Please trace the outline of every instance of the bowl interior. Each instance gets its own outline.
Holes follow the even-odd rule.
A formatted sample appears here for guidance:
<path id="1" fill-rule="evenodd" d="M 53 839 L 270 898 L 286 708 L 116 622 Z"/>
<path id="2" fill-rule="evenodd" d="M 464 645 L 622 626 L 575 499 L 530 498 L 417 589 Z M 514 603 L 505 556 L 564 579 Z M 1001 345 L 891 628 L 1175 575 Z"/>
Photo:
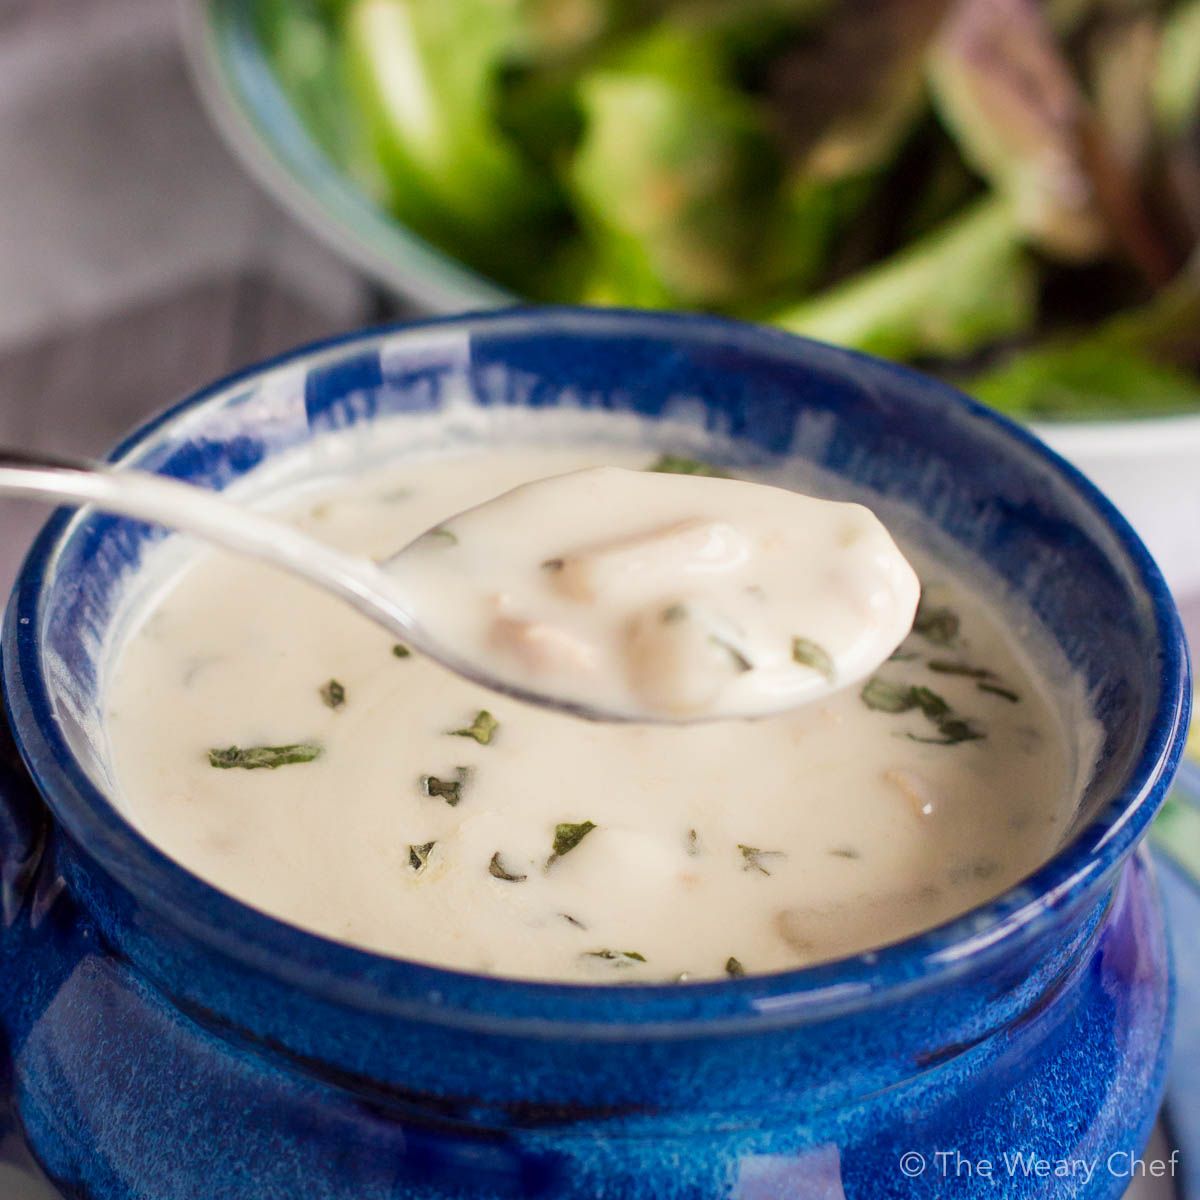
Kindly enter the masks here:
<path id="1" fill-rule="evenodd" d="M 1150 787 L 1177 749 L 1188 674 L 1177 617 L 1157 571 L 1132 532 L 1091 486 L 1022 431 L 943 386 L 900 368 L 770 331 L 709 318 L 569 309 L 494 313 L 359 335 L 287 358 L 218 385 L 139 430 L 116 453 L 118 460 L 220 490 L 268 478 L 306 446 L 329 471 L 456 437 L 474 443 L 528 436 L 561 441 L 595 436 L 774 469 L 780 479 L 873 493 L 888 519 L 924 527 L 1036 617 L 1066 662 L 1082 676 L 1104 733 L 1101 754 L 1076 823 L 1076 855 L 1118 849 L 1142 829 L 1157 798 Z M 128 519 L 87 513 L 59 518 L 35 549 L 18 585 L 17 611 L 34 613 L 20 655 L 37 727 L 55 761 L 70 760 L 99 792 L 82 802 L 100 807 L 109 788 L 100 706 L 105 659 L 133 576 L 163 532 Z"/>

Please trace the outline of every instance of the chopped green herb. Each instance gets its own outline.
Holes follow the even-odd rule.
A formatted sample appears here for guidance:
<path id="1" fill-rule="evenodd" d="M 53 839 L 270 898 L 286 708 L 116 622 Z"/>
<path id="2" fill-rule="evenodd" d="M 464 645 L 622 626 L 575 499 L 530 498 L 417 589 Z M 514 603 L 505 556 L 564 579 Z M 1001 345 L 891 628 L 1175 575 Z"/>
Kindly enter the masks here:
<path id="1" fill-rule="evenodd" d="M 449 735 L 472 738 L 481 745 L 489 745 L 498 727 L 498 721 L 486 710 L 480 710 L 469 727 L 449 731 Z"/>
<path id="2" fill-rule="evenodd" d="M 541 568 L 548 571 L 555 572 L 562 570 L 565 564 L 565 560 L 561 557 L 546 559 L 540 564 Z"/>
<path id="3" fill-rule="evenodd" d="M 958 615 L 948 607 L 926 605 L 923 600 L 918 606 L 913 625 L 913 631 L 935 645 L 948 646 L 954 643 L 959 633 L 960 623 Z"/>
<path id="4" fill-rule="evenodd" d="M 764 858 L 783 858 L 787 856 L 782 851 L 765 850 L 738 843 L 738 849 L 741 853 L 744 861 L 742 870 L 749 871 L 755 870 L 765 875 L 772 874 L 763 863 Z"/>
<path id="5" fill-rule="evenodd" d="M 299 743 L 290 745 L 270 746 L 214 748 L 207 751 L 211 767 L 223 769 L 237 768 L 246 769 L 274 769 L 285 765 L 311 762 L 323 754 L 323 747 L 314 743 Z"/>
<path id="6" fill-rule="evenodd" d="M 906 650 L 901 647 L 894 651 L 889 657 L 887 661 L 892 662 L 902 662 L 913 661 L 919 657 L 916 651 Z"/>
<path id="7" fill-rule="evenodd" d="M 425 866 L 432 850 L 436 844 L 435 840 L 422 844 L 409 844 L 409 864 L 414 872 L 420 872 Z"/>
<path id="8" fill-rule="evenodd" d="M 828 852 L 833 856 L 843 858 L 849 860 L 856 860 L 861 858 L 861 854 L 856 848 L 843 846 L 833 848 Z"/>
<path id="9" fill-rule="evenodd" d="M 909 686 L 896 685 L 874 675 L 867 682 L 861 690 L 860 697 L 869 709 L 893 714 L 906 712 L 917 706 Z"/>
<path id="10" fill-rule="evenodd" d="M 1018 703 L 1020 700 L 1020 695 L 1016 692 L 1006 687 L 990 682 L 981 681 L 976 684 L 977 690 L 1000 697 L 1012 703 Z"/>
<path id="11" fill-rule="evenodd" d="M 910 733 L 904 734 L 908 739 L 920 743 L 938 745 L 952 745 L 967 741 L 982 740 L 986 735 L 969 721 L 958 717 L 946 716 L 936 722 L 940 737 L 923 737 Z"/>
<path id="12" fill-rule="evenodd" d="M 666 624 L 674 624 L 683 621 L 687 616 L 687 607 L 680 603 L 676 603 L 670 605 L 662 610 L 660 617 L 661 623 Z"/>
<path id="13" fill-rule="evenodd" d="M 584 953 L 584 957 L 597 958 L 612 962 L 619 967 L 626 967 L 635 963 L 646 963 L 645 957 L 638 952 L 624 951 L 616 951 L 609 949 L 603 949 Z"/>
<path id="14" fill-rule="evenodd" d="M 442 542 L 448 546 L 457 545 L 459 540 L 456 534 L 444 526 L 437 526 L 427 531 L 422 537 L 423 539 L 434 540 Z"/>
<path id="15" fill-rule="evenodd" d="M 810 639 L 797 636 L 792 639 L 792 657 L 794 662 L 811 668 L 832 682 L 835 676 L 835 669 L 832 657 L 822 646 Z"/>
<path id="16" fill-rule="evenodd" d="M 392 654 L 396 657 L 402 659 L 410 657 L 412 652 L 408 647 L 400 643 L 395 643 L 392 648 Z"/>
<path id="17" fill-rule="evenodd" d="M 984 668 L 973 667 L 968 664 L 957 661 L 935 659 L 928 662 L 928 669 L 934 672 L 943 674 L 961 676 L 978 680 L 982 680 L 994 678 L 994 672 Z"/>
<path id="18" fill-rule="evenodd" d="M 899 686 L 873 676 L 859 694 L 869 708 L 894 714 L 903 713 L 919 707 L 923 715 L 937 727 L 939 737 L 924 737 L 910 732 L 903 735 L 911 740 L 927 744 L 950 745 L 984 738 L 985 734 L 972 722 L 956 715 L 944 698 L 931 689 L 921 686 Z"/>
<path id="19" fill-rule="evenodd" d="M 456 805 L 462 800 L 462 791 L 471 774 L 470 769 L 466 767 L 457 767 L 456 778 L 448 781 L 432 775 L 424 775 L 420 777 L 420 788 L 425 796 L 443 799 L 452 807 Z"/>
<path id="20" fill-rule="evenodd" d="M 726 478 L 726 473 L 709 463 L 693 458 L 668 453 L 664 453 L 646 469 L 653 472 Z"/>
<path id="21" fill-rule="evenodd" d="M 686 853 L 691 857 L 699 856 L 700 851 L 698 832 L 693 828 L 688 830 L 686 838 Z"/>
<path id="22" fill-rule="evenodd" d="M 752 664 L 749 660 L 736 646 L 717 635 L 711 633 L 708 638 L 711 642 L 727 652 L 740 672 L 747 672 L 752 670 Z"/>
<path id="23" fill-rule="evenodd" d="M 971 720 L 957 717 L 953 717 L 939 721 L 938 726 L 946 741 L 952 744 L 957 742 L 984 739 L 985 735 Z"/>
<path id="24" fill-rule="evenodd" d="M 527 875 L 511 873 L 504 868 L 501 861 L 501 855 L 498 850 L 492 857 L 489 866 L 489 873 L 494 877 L 501 880 L 512 882 L 521 882 L 527 880 Z"/>
<path id="25" fill-rule="evenodd" d="M 556 825 L 552 852 L 547 860 L 546 867 L 550 866 L 558 859 L 578 846 L 583 839 L 597 826 L 592 821 L 585 821 L 581 823 L 560 823 Z"/>
<path id="26" fill-rule="evenodd" d="M 346 695 L 344 686 L 337 680 L 331 679 L 319 689 L 320 698 L 330 709 L 338 709 L 345 703 Z"/>
<path id="27" fill-rule="evenodd" d="M 745 976 L 745 970 L 743 966 L 737 958 L 731 956 L 726 961 L 724 969 L 727 975 L 732 978 L 739 978 Z"/>
<path id="28" fill-rule="evenodd" d="M 575 917 L 567 913 L 560 913 L 559 915 L 571 925 L 582 930 L 586 930 L 587 926 L 581 921 Z"/>
<path id="29" fill-rule="evenodd" d="M 949 704 L 938 694 L 923 686 L 913 686 L 910 691 L 910 695 L 914 703 L 928 719 L 936 723 L 951 712 Z"/>

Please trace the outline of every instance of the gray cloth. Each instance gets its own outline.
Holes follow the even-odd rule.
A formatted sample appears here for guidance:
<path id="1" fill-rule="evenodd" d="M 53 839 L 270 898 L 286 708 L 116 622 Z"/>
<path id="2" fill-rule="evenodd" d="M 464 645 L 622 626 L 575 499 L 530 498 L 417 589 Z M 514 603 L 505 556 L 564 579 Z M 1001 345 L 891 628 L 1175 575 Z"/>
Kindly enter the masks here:
<path id="1" fill-rule="evenodd" d="M 175 38 L 175 5 L 168 0 L 0 0 L 0 443 L 97 454 L 144 416 L 226 371 L 300 342 L 361 323 L 366 289 L 354 272 L 290 220 L 251 182 L 216 137 L 192 92 Z M 0 499 L 0 590 L 6 591 L 30 537 L 47 513 L 42 507 Z"/>

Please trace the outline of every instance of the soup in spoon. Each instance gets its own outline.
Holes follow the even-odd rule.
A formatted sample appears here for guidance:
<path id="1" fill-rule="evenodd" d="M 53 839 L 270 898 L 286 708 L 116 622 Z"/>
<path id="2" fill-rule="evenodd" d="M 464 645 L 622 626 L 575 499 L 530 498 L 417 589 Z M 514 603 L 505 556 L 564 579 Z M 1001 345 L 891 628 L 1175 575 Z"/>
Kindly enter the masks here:
<path id="1" fill-rule="evenodd" d="M 817 499 L 779 488 L 725 478 L 603 467 L 528 482 L 438 525 L 391 561 L 388 572 L 429 633 L 489 676 L 594 712 L 655 720 L 762 716 L 813 700 L 865 677 L 892 653 L 911 627 L 920 589 L 917 576 L 875 514 L 862 505 Z"/>
<path id="2" fill-rule="evenodd" d="M 260 564 L 198 551 L 151 592 L 113 656 L 107 686 L 107 726 L 120 805 L 148 838 L 205 879 L 252 905 L 307 929 L 381 952 L 460 969 L 526 978 L 588 982 L 664 982 L 786 969 L 883 945 L 961 913 L 1021 879 L 1059 845 L 1080 793 L 1076 727 L 1069 742 L 1057 693 L 1006 620 L 961 576 L 923 561 L 924 593 L 913 630 L 893 656 L 858 682 L 774 717 L 682 725 L 596 724 L 496 696 L 419 657 L 331 597 Z M 826 688 L 826 656 L 851 666 L 854 641 L 819 605 L 772 608 L 777 562 L 764 549 L 758 576 L 723 525 L 752 541 L 760 527 L 743 517 L 730 482 L 728 508 L 637 511 L 640 543 L 625 536 L 632 522 L 585 509 L 577 522 L 534 504 L 527 522 L 495 521 L 491 536 L 518 542 L 541 609 L 512 611 L 472 590 L 472 568 L 441 559 L 441 587 L 462 579 L 445 618 L 497 659 L 525 653 L 527 639 L 504 622 L 541 622 L 593 643 L 613 670 L 608 686 L 668 712 L 730 701 L 744 675 L 732 652 Z M 646 465 L 643 454 L 493 448 L 455 458 L 427 459 L 279 503 L 298 525 L 343 549 L 382 558 L 443 519 L 529 482 L 585 468 Z M 896 609 L 917 599 L 896 565 L 837 595 L 862 597 L 864 623 L 879 580 L 893 580 Z M 890 563 L 890 538 L 856 511 L 839 509 L 834 531 L 864 537 Z M 467 554 L 484 518 L 458 517 L 437 552 Z M 612 623 L 584 627 L 590 597 L 614 595 Z M 696 604 L 697 613 L 663 620 L 673 603 Z M 691 653 L 706 655 L 698 684 Z M 783 537 L 812 535 L 785 522 Z"/>

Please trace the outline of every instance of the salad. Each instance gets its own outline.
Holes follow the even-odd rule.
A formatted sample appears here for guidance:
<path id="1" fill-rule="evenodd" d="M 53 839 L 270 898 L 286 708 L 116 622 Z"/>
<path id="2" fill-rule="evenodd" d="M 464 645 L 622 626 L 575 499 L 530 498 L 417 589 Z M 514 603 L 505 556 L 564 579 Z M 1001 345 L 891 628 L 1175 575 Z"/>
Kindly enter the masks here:
<path id="1" fill-rule="evenodd" d="M 1001 410 L 1023 417 L 1092 417 L 1200 410 L 1200 0 L 450 0 L 245 0 L 269 62 L 288 98 L 323 151 L 400 222 L 507 288 L 536 300 L 709 310 L 738 316 L 933 369 Z"/>

